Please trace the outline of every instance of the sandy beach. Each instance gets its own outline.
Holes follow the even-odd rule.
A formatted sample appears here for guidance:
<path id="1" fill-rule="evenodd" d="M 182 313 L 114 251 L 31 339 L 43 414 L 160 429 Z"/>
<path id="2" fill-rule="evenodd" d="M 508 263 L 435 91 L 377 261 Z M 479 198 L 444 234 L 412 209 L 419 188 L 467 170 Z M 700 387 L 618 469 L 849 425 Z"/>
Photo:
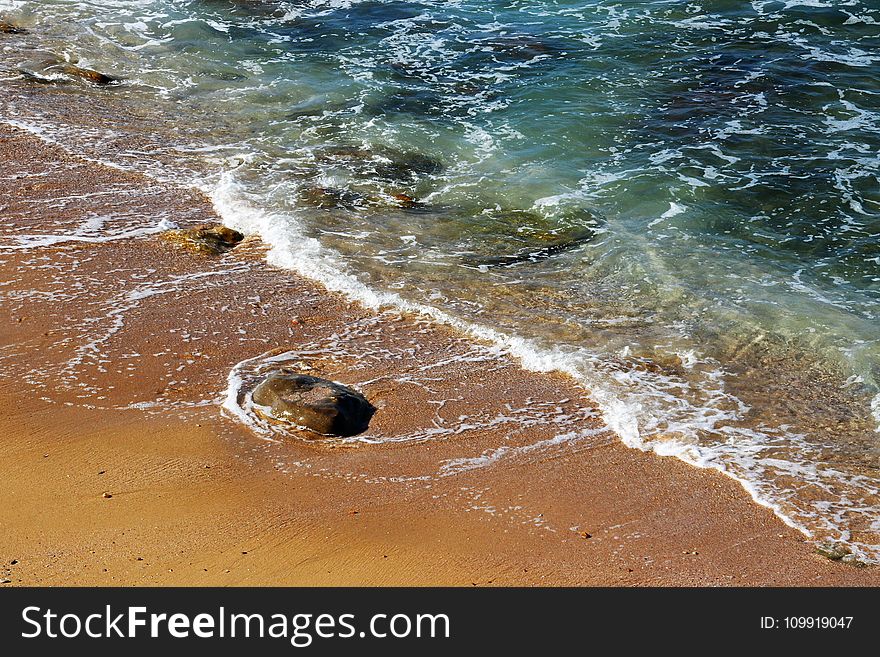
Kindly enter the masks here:
<path id="1" fill-rule="evenodd" d="M 3 232 L 0 338 L 3 456 L 0 460 L 0 577 L 6 586 L 56 585 L 738 585 L 878 585 L 878 570 L 829 561 L 769 510 L 756 504 L 736 481 L 716 472 L 627 448 L 607 429 L 587 394 L 563 376 L 527 372 L 514 360 L 423 318 L 370 312 L 293 274 L 264 264 L 264 247 L 252 237 L 225 255 L 213 257 L 181 249 L 151 230 L 162 217 L 184 226 L 219 221 L 207 199 L 198 194 L 78 158 L 17 129 L 2 126 L 0 133 Z M 265 440 L 222 409 L 230 370 L 247 358 L 296 351 L 308 372 L 360 387 L 378 408 L 370 429 L 389 439 L 381 444 L 328 445 L 295 438 Z M 113 216 L 113 237 L 97 239 L 75 228 Z M 553 438 L 576 427 L 582 433 L 559 448 Z"/>

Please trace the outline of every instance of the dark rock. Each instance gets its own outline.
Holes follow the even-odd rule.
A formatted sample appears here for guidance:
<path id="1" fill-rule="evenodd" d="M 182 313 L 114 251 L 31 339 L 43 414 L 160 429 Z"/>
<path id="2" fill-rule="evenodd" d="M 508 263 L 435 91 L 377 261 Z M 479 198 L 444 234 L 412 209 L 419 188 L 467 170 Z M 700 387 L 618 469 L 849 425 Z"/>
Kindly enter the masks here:
<path id="1" fill-rule="evenodd" d="M 506 267 L 528 262 L 538 262 L 571 251 L 594 239 L 601 225 L 600 221 L 589 212 L 579 211 L 552 221 L 532 212 L 517 210 L 501 210 L 483 213 L 481 228 L 483 232 L 478 242 L 474 244 L 474 253 L 464 259 L 468 265 L 482 267 Z"/>
<path id="2" fill-rule="evenodd" d="M 390 152 L 385 157 L 387 161 L 380 162 L 376 168 L 377 175 L 381 178 L 394 181 L 408 180 L 427 175 L 436 174 L 442 171 L 443 166 L 439 161 L 418 152 Z"/>
<path id="3" fill-rule="evenodd" d="M 122 79 L 112 76 L 90 69 L 84 68 L 70 64 L 66 64 L 61 66 L 63 73 L 69 76 L 76 78 L 98 85 L 102 86 L 120 83 Z"/>
<path id="4" fill-rule="evenodd" d="M 336 146 L 323 149 L 316 154 L 319 160 L 325 163 L 341 163 L 362 177 L 373 178 L 393 182 L 414 182 L 425 176 L 440 173 L 444 168 L 442 163 L 431 157 L 418 152 L 408 152 L 387 148 L 373 150 L 350 146 Z"/>
<path id="5" fill-rule="evenodd" d="M 372 116 L 391 116 L 407 114 L 435 120 L 442 117 L 461 114 L 460 107 L 445 101 L 444 97 L 434 89 L 416 88 L 403 88 L 393 93 L 373 99 L 366 103 L 365 112 Z"/>
<path id="6" fill-rule="evenodd" d="M 341 208 L 351 210 L 367 204 L 366 198 L 359 194 L 350 191 L 337 188 L 316 186 L 310 186 L 302 189 L 300 193 L 300 197 L 301 201 L 313 207 L 324 209 L 336 209 Z"/>
<path id="7" fill-rule="evenodd" d="M 526 262 L 537 262 L 571 250 L 591 240 L 593 236 L 592 230 L 582 235 L 564 240 L 550 245 L 520 250 L 515 253 L 474 259 L 471 263 L 477 266 L 494 267 L 506 267 Z"/>
<path id="8" fill-rule="evenodd" d="M 255 388 L 252 396 L 255 403 L 269 409 L 267 415 L 272 419 L 284 421 L 324 435 L 351 437 L 368 429 L 369 422 L 376 410 L 363 395 L 352 389 L 325 379 L 299 374 L 289 369 L 282 369 L 271 374 Z"/>
<path id="9" fill-rule="evenodd" d="M 421 209 L 426 205 L 405 193 L 391 193 L 368 195 L 348 190 L 333 187 L 307 186 L 300 189 L 299 198 L 302 203 L 311 207 L 322 209 L 334 209 L 355 210 L 369 208 L 384 208 Z"/>
<path id="10" fill-rule="evenodd" d="M 188 229 L 167 231 L 162 234 L 163 238 L 194 251 L 215 255 L 223 254 L 233 248 L 245 238 L 239 232 L 219 224 L 215 225 L 204 224 Z"/>
<path id="11" fill-rule="evenodd" d="M 18 70 L 25 76 L 38 82 L 52 84 L 79 81 L 100 86 L 118 85 L 122 79 L 63 61 L 56 57 L 46 59 L 27 63 L 22 65 Z"/>
<path id="12" fill-rule="evenodd" d="M 373 159 L 376 155 L 376 151 L 355 146 L 329 146 L 321 149 L 316 152 L 318 159 L 324 162 L 333 162 L 337 161 L 348 162 L 353 162 Z"/>

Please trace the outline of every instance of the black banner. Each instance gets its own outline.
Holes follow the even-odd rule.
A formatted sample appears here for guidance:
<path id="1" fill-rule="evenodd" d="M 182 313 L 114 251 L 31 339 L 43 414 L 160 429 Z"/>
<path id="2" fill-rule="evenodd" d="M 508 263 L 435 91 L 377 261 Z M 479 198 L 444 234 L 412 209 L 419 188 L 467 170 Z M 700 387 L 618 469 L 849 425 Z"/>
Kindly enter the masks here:
<path id="1" fill-rule="evenodd" d="M 337 654 L 346 649 L 378 650 L 385 654 L 449 654 L 450 650 L 487 646 L 514 654 L 563 647 L 584 652 L 606 648 L 661 647 L 688 653 L 718 648 L 745 649 L 765 647 L 846 649 L 874 644 L 879 612 L 877 589 L 382 589 L 361 588 L 141 589 L 12 588 L 0 591 L 0 644 L 9 655 L 36 648 L 83 648 L 90 655 L 115 654 L 130 647 L 147 647 L 171 655 L 221 644 L 258 650 L 258 654 Z"/>

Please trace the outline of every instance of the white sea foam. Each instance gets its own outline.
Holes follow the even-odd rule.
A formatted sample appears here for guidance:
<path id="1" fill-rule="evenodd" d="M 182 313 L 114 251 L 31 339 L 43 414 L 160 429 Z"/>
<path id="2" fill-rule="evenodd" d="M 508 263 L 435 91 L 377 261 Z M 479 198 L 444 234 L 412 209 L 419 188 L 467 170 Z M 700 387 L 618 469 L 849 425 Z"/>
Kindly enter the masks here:
<path id="1" fill-rule="evenodd" d="M 446 477 L 494 465 L 505 459 L 514 458 L 533 453 L 542 452 L 550 448 L 565 444 L 575 443 L 584 439 L 593 437 L 608 433 L 608 427 L 581 430 L 558 434 L 551 438 L 522 446 L 503 446 L 485 451 L 480 456 L 451 459 L 443 462 L 439 471 L 440 477 Z"/>
<path id="2" fill-rule="evenodd" d="M 653 220 L 646 225 L 650 227 L 660 223 L 665 220 L 679 215 L 687 211 L 687 207 L 675 202 L 670 202 L 670 208 L 658 218 Z"/>
<path id="3" fill-rule="evenodd" d="M 96 244 L 131 239 L 153 235 L 175 228 L 176 224 L 166 219 L 162 219 L 156 225 L 108 232 L 96 234 L 87 234 L 92 231 L 80 230 L 65 234 L 33 234 L 13 235 L 0 237 L 0 250 L 29 250 L 72 242 L 92 243 Z"/>

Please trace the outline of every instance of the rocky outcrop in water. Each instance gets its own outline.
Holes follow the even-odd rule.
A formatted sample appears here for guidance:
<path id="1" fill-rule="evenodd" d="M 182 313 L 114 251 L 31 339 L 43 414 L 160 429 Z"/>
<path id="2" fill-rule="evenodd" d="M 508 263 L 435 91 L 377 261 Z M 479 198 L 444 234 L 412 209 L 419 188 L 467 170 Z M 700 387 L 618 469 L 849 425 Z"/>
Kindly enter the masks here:
<path id="1" fill-rule="evenodd" d="M 334 187 L 314 186 L 306 186 L 300 192 L 300 200 L 310 206 L 321 209 L 344 209 L 351 210 L 369 205 L 367 197 L 361 194 Z"/>
<path id="2" fill-rule="evenodd" d="M 600 218 L 586 210 L 570 211 L 555 219 L 551 219 L 530 211 L 494 209 L 481 212 L 478 227 L 480 232 L 472 239 L 468 249 L 471 253 L 463 258 L 467 265 L 481 267 L 506 267 L 528 262 L 537 262 L 572 251 L 594 239 L 601 229 L 602 222 Z"/>
<path id="3" fill-rule="evenodd" d="M 31 79 L 43 83 L 55 83 L 84 82 L 99 86 L 115 85 L 121 83 L 121 79 L 92 69 L 86 68 L 54 58 L 44 60 L 24 64 L 19 69 L 22 74 Z"/>
<path id="4" fill-rule="evenodd" d="M 388 182 L 403 183 L 415 182 L 424 177 L 440 173 L 445 168 L 441 162 L 425 154 L 413 151 L 407 152 L 389 148 L 368 149 L 352 146 L 335 146 L 322 149 L 316 153 L 319 161 L 325 164 L 339 164 L 359 176 Z"/>
<path id="5" fill-rule="evenodd" d="M 162 235 L 163 238 L 190 250 L 211 255 L 220 255 L 230 250 L 243 240 L 244 236 L 239 232 L 219 224 L 213 225 L 206 224 L 187 229 L 165 231 Z"/>
<path id="6" fill-rule="evenodd" d="M 311 207 L 326 210 L 356 210 L 369 208 L 380 209 L 396 208 L 411 209 L 422 208 L 426 205 L 406 193 L 391 193 L 367 195 L 340 188 L 317 186 L 306 186 L 299 191 L 299 198 L 302 203 Z"/>
<path id="7" fill-rule="evenodd" d="M 572 250 L 590 241 L 595 234 L 593 230 L 585 229 L 569 236 L 557 238 L 549 244 L 524 248 L 513 253 L 494 256 L 476 257 L 470 260 L 471 265 L 488 267 L 504 267 L 526 262 L 537 262 Z"/>
<path id="8" fill-rule="evenodd" d="M 23 34 L 27 32 L 27 30 L 21 27 L 9 22 L 0 19 L 0 33 L 9 34 Z"/>
<path id="9" fill-rule="evenodd" d="M 356 435 L 366 430 L 376 409 L 363 395 L 353 389 L 331 381 L 282 369 L 271 374 L 257 386 L 252 395 L 253 401 L 265 409 L 261 413 L 269 419 L 292 424 L 323 435 L 344 437 Z"/>
<path id="10" fill-rule="evenodd" d="M 60 68 L 65 75 L 98 85 L 102 86 L 121 83 L 121 79 L 104 73 L 70 64 L 65 64 Z"/>

